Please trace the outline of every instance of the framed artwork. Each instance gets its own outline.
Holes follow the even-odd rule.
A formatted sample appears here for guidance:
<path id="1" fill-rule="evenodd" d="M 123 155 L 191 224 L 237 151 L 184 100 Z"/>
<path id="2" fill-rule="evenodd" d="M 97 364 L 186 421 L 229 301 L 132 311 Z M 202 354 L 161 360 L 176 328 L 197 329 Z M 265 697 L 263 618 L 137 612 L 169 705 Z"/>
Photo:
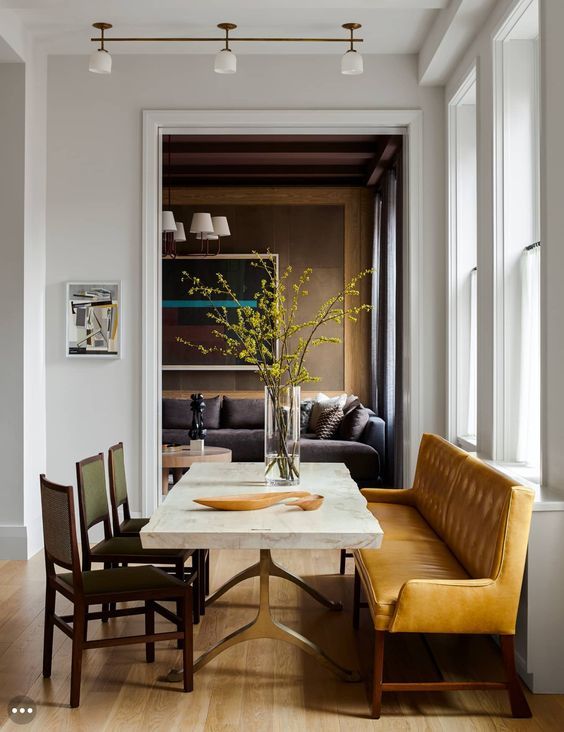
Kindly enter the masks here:
<path id="1" fill-rule="evenodd" d="M 81 358 L 121 358 L 121 283 L 116 281 L 110 282 L 83 282 L 68 282 L 66 288 L 66 357 Z"/>
<path id="2" fill-rule="evenodd" d="M 256 370 L 256 368 L 234 357 L 229 357 L 218 353 L 202 354 L 196 349 L 177 342 L 177 338 L 181 337 L 190 342 L 207 346 L 217 344 L 217 338 L 212 333 L 219 328 L 207 315 L 214 305 L 223 306 L 235 317 L 236 307 L 231 300 L 219 301 L 212 303 L 197 296 L 188 296 L 189 282 L 183 279 L 183 271 L 198 278 L 204 283 L 212 285 L 217 282 L 217 273 L 222 273 L 242 304 L 257 308 L 255 296 L 265 276 L 264 270 L 251 264 L 258 258 L 251 254 L 224 254 L 210 257 L 188 256 L 162 260 L 162 369 L 170 370 Z M 273 267 L 278 268 L 278 257 L 274 255 Z"/>

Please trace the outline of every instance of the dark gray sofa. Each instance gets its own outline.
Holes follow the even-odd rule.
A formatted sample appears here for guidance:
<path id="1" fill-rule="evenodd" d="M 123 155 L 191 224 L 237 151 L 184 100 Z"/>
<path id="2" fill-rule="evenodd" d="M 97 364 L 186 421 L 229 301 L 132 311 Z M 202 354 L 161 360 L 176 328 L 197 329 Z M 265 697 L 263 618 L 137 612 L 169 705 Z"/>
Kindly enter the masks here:
<path id="1" fill-rule="evenodd" d="M 261 462 L 264 458 L 264 401 L 260 399 L 239 399 L 215 397 L 207 400 L 204 420 L 207 431 L 206 444 L 231 449 L 233 462 Z M 383 471 L 385 458 L 385 422 L 370 411 L 370 417 L 358 441 L 337 439 L 319 440 L 315 434 L 301 433 L 301 462 L 343 462 L 349 468 L 352 477 L 361 487 L 378 486 Z M 164 398 L 162 416 L 162 443 L 188 444 L 191 421 L 190 400 Z"/>

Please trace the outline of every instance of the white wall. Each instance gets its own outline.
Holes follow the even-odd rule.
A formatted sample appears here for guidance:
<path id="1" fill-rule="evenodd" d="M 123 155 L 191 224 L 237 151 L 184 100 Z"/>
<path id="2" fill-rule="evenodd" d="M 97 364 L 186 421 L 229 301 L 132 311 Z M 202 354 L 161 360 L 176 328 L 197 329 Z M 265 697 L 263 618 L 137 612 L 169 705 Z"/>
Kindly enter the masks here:
<path id="1" fill-rule="evenodd" d="M 422 367 L 424 429 L 444 432 L 444 318 L 445 304 L 443 89 L 418 87 L 416 58 L 407 56 L 365 56 L 365 74 L 359 77 L 342 77 L 337 61 L 328 56 L 241 56 L 236 76 L 214 75 L 212 56 L 161 56 L 114 56 L 114 70 L 110 78 L 88 74 L 86 57 L 52 57 L 49 62 L 48 89 L 47 347 L 47 398 L 48 472 L 53 481 L 74 482 L 74 461 L 104 449 L 117 440 L 124 440 L 133 508 L 139 510 L 141 355 L 141 115 L 142 109 L 225 108 L 422 108 L 424 113 L 424 249 L 421 258 L 425 291 L 421 320 L 424 357 Z M 95 362 L 70 360 L 64 358 L 64 284 L 68 279 L 122 279 L 124 287 L 124 353 L 122 361 Z"/>
<path id="2" fill-rule="evenodd" d="M 0 483 L 0 550 L 4 556 L 16 556 L 25 552 L 25 532 L 23 528 L 23 357 L 24 241 L 25 81 L 25 67 L 23 63 L 0 63 L 0 185 L 0 247 L 1 255 L 0 278 L 0 341 L 3 345 L 0 372 L 0 462 L 2 466 L 2 479 Z"/>

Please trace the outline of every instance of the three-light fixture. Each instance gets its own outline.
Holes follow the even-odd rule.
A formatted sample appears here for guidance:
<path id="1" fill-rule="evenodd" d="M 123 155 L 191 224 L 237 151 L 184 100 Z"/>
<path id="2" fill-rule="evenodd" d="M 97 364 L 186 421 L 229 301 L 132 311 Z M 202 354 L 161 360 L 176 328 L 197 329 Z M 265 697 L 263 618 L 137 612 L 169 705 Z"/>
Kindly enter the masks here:
<path id="1" fill-rule="evenodd" d="M 215 73 L 226 74 L 236 73 L 237 67 L 237 59 L 235 54 L 229 46 L 232 42 L 273 43 L 348 43 L 351 45 L 342 57 L 341 64 L 341 73 L 347 75 L 357 75 L 363 73 L 363 60 L 361 54 L 354 47 L 354 43 L 363 43 L 363 38 L 354 38 L 354 31 L 362 28 L 360 23 L 346 23 L 341 26 L 351 34 L 348 39 L 339 38 L 273 37 L 230 37 L 229 33 L 237 28 L 236 24 L 230 23 L 220 23 L 217 27 L 226 33 L 223 38 L 207 37 L 106 37 L 105 32 L 113 27 L 110 23 L 98 22 L 93 24 L 94 28 L 100 31 L 100 36 L 89 40 L 100 44 L 99 48 L 90 55 L 89 70 L 94 73 L 103 74 L 110 74 L 112 69 L 112 57 L 105 47 L 107 42 L 167 42 L 182 43 L 186 42 L 209 43 L 225 43 L 224 47 L 216 53 L 214 67 Z"/>

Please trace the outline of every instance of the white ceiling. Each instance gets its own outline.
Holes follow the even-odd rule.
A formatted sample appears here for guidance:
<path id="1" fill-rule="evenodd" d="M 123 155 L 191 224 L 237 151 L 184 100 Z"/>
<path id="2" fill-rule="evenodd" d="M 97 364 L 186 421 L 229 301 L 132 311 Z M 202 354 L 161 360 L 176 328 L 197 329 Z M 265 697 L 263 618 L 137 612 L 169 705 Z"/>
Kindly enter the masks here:
<path id="1" fill-rule="evenodd" d="M 91 24 L 96 21 L 110 22 L 116 27 L 108 33 L 122 36 L 153 35 L 213 36 L 222 34 L 215 26 L 220 22 L 234 22 L 240 27 L 232 35 L 269 36 L 325 36 L 346 38 L 347 34 L 340 26 L 345 22 L 360 22 L 364 27 L 356 34 L 366 40 L 359 47 L 364 53 L 403 54 L 418 53 L 440 11 L 449 5 L 449 0 L 178 0 L 32 0 L 0 0 L 0 8 L 13 10 L 32 33 L 42 39 L 51 53 L 87 53 L 90 49 Z M 214 53 L 215 47 L 211 44 L 116 44 L 107 46 L 112 53 Z M 334 44 L 260 44 L 246 43 L 233 46 L 238 53 L 335 53 L 341 47 Z"/>

